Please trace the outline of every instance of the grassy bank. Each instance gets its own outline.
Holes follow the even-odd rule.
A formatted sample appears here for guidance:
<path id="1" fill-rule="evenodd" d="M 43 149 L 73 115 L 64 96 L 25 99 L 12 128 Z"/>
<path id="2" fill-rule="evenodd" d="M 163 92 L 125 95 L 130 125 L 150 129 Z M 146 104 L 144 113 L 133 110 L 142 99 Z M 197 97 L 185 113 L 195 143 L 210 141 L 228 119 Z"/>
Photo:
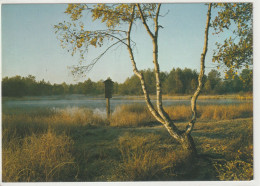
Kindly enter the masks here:
<path id="1" fill-rule="evenodd" d="M 85 100 L 83 99 L 94 100 L 101 100 L 105 99 L 103 94 L 99 95 L 91 95 L 77 94 L 73 94 L 71 95 L 63 95 L 43 96 L 34 96 L 14 97 L 2 97 L 3 102 L 4 101 L 9 101 L 18 100 L 16 101 L 25 100 L 35 100 L 35 101 L 44 99 L 46 100 L 50 100 L 71 99 L 80 99 Z M 252 93 L 245 93 L 241 94 L 236 94 L 216 95 L 200 95 L 198 99 L 200 100 L 215 99 L 225 99 L 246 100 L 253 100 L 253 96 Z M 120 99 L 129 100 L 144 100 L 144 96 L 143 95 L 137 96 L 139 95 L 113 95 L 113 99 L 116 100 L 122 100 Z M 166 100 L 190 100 L 192 95 L 163 95 L 163 99 Z M 156 95 L 150 95 L 150 99 L 154 100 L 156 99 Z"/>
<path id="2" fill-rule="evenodd" d="M 198 120 L 211 120 L 215 121 L 220 120 L 224 120 L 240 118 L 247 118 L 253 116 L 253 103 L 243 103 L 245 104 L 227 105 L 211 105 L 199 106 L 197 107 L 198 111 Z M 145 105 L 139 104 L 135 104 L 133 105 L 124 105 L 117 108 L 113 114 L 111 120 L 111 126 L 149 126 L 152 124 L 157 123 L 150 113 L 148 109 Z M 171 119 L 177 122 L 184 121 L 188 121 L 191 117 L 191 111 L 190 106 L 184 105 L 178 105 L 176 106 L 169 106 L 165 108 L 166 111 L 169 115 Z"/>
<path id="3" fill-rule="evenodd" d="M 119 107 L 112 117 L 110 124 L 102 117 L 87 109 L 70 108 L 49 110 L 45 109 L 29 109 L 25 110 L 11 109 L 3 109 L 2 124 L 2 134 L 3 170 L 2 177 L 3 181 L 108 181 L 168 180 L 252 180 L 253 170 L 252 104 L 242 104 L 234 106 L 205 106 L 199 107 L 199 119 L 192 133 L 200 155 L 192 166 L 188 165 L 185 159 L 185 154 L 162 126 L 157 124 L 142 105 Z M 190 115 L 189 107 L 183 106 L 168 107 L 167 111 L 179 127 L 184 127 Z"/>

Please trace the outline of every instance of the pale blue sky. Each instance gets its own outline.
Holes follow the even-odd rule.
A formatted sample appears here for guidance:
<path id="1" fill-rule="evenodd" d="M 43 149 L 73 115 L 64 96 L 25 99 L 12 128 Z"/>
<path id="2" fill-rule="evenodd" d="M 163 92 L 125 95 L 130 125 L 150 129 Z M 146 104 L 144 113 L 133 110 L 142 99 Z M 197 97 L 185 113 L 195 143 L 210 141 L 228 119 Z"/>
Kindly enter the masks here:
<path id="1" fill-rule="evenodd" d="M 54 25 L 65 20 L 69 20 L 69 18 L 64 12 L 67 6 L 66 4 L 29 4 L 17 5 L 14 4 L 10 5 L 2 5 L 2 77 L 18 75 L 22 76 L 33 75 L 39 80 L 43 79 L 52 83 L 60 83 L 64 82 L 71 83 L 75 83 L 79 81 L 83 81 L 89 78 L 96 81 L 110 77 L 115 81 L 122 82 L 128 77 L 133 75 L 132 68 L 128 53 L 125 47 L 120 47 L 107 53 L 87 75 L 87 76 L 80 79 L 76 79 L 72 76 L 68 67 L 74 65 L 78 64 L 79 58 L 76 56 L 72 57 L 67 51 L 61 48 L 54 32 Z M 159 22 L 164 28 L 159 31 L 159 60 L 161 71 L 169 71 L 173 68 L 183 68 L 187 67 L 199 71 L 200 57 L 203 47 L 203 42 L 207 8 L 206 4 L 163 4 L 161 11 L 162 14 L 170 11 L 165 17 L 160 17 Z M 153 68 L 151 40 L 144 29 L 142 24 L 140 23 L 134 26 L 133 38 L 137 44 L 135 52 L 137 64 L 140 69 Z M 220 37 L 210 35 L 209 40 L 209 48 L 206 60 L 206 72 L 210 71 L 214 65 L 211 61 L 213 45 Z M 103 50 L 90 50 L 89 59 L 95 58 Z"/>

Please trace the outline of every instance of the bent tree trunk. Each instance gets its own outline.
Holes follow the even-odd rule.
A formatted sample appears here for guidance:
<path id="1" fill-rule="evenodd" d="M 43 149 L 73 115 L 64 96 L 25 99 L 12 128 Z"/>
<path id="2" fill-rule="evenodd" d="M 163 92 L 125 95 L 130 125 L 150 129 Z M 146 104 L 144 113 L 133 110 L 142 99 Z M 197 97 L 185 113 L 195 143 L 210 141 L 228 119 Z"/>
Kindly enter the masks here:
<path id="1" fill-rule="evenodd" d="M 157 5 L 157 9 L 154 21 L 155 28 L 153 34 L 147 23 L 142 10 L 140 4 L 133 5 L 131 14 L 131 18 L 129 22 L 129 26 L 127 34 L 127 49 L 128 49 L 134 72 L 140 80 L 145 99 L 147 105 L 149 110 L 156 120 L 163 124 L 169 133 L 174 139 L 180 143 L 183 149 L 189 156 L 193 157 L 197 155 L 196 147 L 193 139 L 191 135 L 192 130 L 196 121 L 197 114 L 196 107 L 196 102 L 202 88 L 202 80 L 204 75 L 205 65 L 205 58 L 207 50 L 208 40 L 208 33 L 210 18 L 211 7 L 211 3 L 209 3 L 208 9 L 206 26 L 205 31 L 204 46 L 203 51 L 201 55 L 201 59 L 200 72 L 198 79 L 198 86 L 191 100 L 192 119 L 191 120 L 184 131 L 179 130 L 169 116 L 165 111 L 162 105 L 161 83 L 159 75 L 160 73 L 158 59 L 158 31 L 160 26 L 158 24 L 158 20 L 160 8 L 160 4 Z M 154 70 L 156 81 L 156 98 L 157 110 L 152 104 L 148 93 L 143 75 L 137 68 L 132 49 L 130 35 L 132 27 L 133 22 L 135 17 L 135 8 L 137 7 L 143 24 L 149 36 L 151 37 L 153 45 L 153 56 Z"/>
<path id="2" fill-rule="evenodd" d="M 181 143 L 183 150 L 187 152 L 187 153 L 193 157 L 197 155 L 197 151 L 196 146 L 192 137 L 190 133 L 186 134 L 188 133 L 184 133 L 182 136 L 182 140 L 183 139 Z"/>

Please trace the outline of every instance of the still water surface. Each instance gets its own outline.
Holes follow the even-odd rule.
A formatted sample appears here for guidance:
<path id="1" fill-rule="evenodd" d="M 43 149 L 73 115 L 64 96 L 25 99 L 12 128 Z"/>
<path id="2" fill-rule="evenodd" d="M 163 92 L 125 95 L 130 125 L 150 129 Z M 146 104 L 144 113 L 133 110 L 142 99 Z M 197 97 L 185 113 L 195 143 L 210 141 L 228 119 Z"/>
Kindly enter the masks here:
<path id="1" fill-rule="evenodd" d="M 68 97 L 61 99 L 53 99 L 53 97 L 43 97 L 39 99 L 33 100 L 7 100 L 2 102 L 4 108 L 9 108 L 58 108 L 79 107 L 83 107 L 93 109 L 97 109 L 104 110 L 106 107 L 106 102 L 105 98 L 98 98 L 98 99 L 81 96 L 82 97 Z M 243 103 L 252 102 L 252 100 L 246 100 L 224 99 L 210 99 L 208 100 L 198 100 L 197 103 L 199 105 L 209 105 L 238 104 Z M 118 106 L 128 104 L 145 104 L 145 101 L 141 99 L 124 99 L 124 97 L 119 98 L 121 99 L 113 99 L 113 97 L 110 101 L 112 111 L 113 110 Z M 163 100 L 163 105 L 167 106 L 176 105 L 190 105 L 190 100 L 178 100 L 166 99 L 168 100 Z M 155 103 L 155 101 L 152 102 Z"/>

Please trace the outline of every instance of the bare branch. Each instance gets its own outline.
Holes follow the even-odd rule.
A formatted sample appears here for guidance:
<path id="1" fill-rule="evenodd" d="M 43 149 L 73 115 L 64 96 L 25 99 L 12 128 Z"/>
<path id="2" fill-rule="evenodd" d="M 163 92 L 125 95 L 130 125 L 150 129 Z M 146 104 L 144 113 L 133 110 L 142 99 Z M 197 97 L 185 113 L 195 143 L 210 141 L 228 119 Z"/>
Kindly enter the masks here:
<path id="1" fill-rule="evenodd" d="M 91 63 L 87 65 L 73 66 L 72 69 L 73 69 L 72 71 L 73 75 L 77 74 L 81 74 L 80 75 L 84 73 L 85 72 L 89 72 L 94 66 L 108 51 L 109 50 L 116 45 L 123 42 L 119 41 L 118 41 L 114 43 L 107 48 L 105 48 L 107 49 L 98 56 L 94 59 L 93 59 Z M 126 39 L 127 38 L 123 39 L 126 40 Z"/>

